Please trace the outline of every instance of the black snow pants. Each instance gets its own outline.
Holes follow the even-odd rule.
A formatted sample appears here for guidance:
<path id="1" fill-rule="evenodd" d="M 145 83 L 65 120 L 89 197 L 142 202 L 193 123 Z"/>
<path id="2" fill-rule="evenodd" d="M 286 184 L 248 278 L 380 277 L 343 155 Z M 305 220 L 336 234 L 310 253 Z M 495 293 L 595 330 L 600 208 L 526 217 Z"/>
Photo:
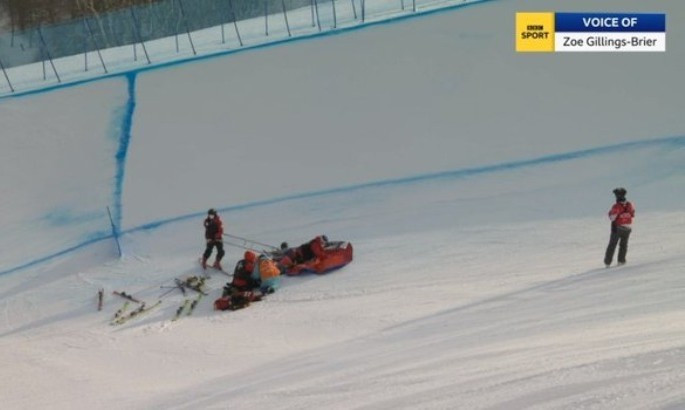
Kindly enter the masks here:
<path id="1" fill-rule="evenodd" d="M 225 253 L 223 247 L 223 242 L 220 240 L 212 240 L 207 242 L 206 248 L 203 257 L 206 261 L 211 255 L 214 247 L 216 246 L 217 252 L 216 261 L 220 261 L 223 257 Z"/>
<path id="2" fill-rule="evenodd" d="M 619 244 L 618 263 L 622 264 L 626 262 L 626 257 L 629 237 L 631 232 L 631 228 L 618 227 L 612 226 L 610 240 L 606 250 L 604 261 L 605 265 L 610 265 L 612 261 L 616 246 Z"/>

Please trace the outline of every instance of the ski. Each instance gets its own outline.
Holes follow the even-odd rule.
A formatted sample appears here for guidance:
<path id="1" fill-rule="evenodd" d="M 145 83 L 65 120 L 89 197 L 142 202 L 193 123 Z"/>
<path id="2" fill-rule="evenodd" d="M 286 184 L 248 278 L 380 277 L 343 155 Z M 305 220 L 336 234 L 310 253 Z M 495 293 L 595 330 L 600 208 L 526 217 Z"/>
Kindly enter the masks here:
<path id="1" fill-rule="evenodd" d="M 112 320 L 112 325 L 118 319 L 123 316 L 123 315 L 127 309 L 131 302 L 127 300 L 121 308 L 115 312 L 114 317 Z"/>
<path id="2" fill-rule="evenodd" d="M 113 291 L 113 294 L 124 298 L 136 303 L 142 303 L 141 301 L 135 298 L 131 295 L 123 291 L 121 292 L 117 291 Z"/>
<path id="3" fill-rule="evenodd" d="M 211 268 L 227 276 L 231 277 L 234 276 L 230 273 L 222 269 L 217 268 L 213 267 Z"/>
<path id="4" fill-rule="evenodd" d="M 181 291 L 184 296 L 186 295 L 186 290 L 183 283 L 180 279 L 176 278 L 175 279 L 175 283 L 176 285 Z"/>
<path id="5" fill-rule="evenodd" d="M 219 272 L 227 276 L 231 277 L 234 276 L 230 273 L 222 269 L 220 269 L 208 264 L 206 269 L 203 266 L 203 271 L 206 277 L 207 275 L 208 277 L 208 270 L 211 269 Z M 200 258 L 199 261 L 201 268 L 202 266 L 202 258 Z"/>
<path id="6" fill-rule="evenodd" d="M 192 314 L 199 302 L 202 298 L 205 295 L 201 293 L 191 302 L 191 303 L 189 308 L 187 312 L 187 316 L 189 316 Z"/>
<path id="7" fill-rule="evenodd" d="M 201 276 L 200 278 L 194 276 L 189 278 L 184 281 L 179 281 L 182 285 L 184 287 L 205 295 L 209 295 L 202 288 L 204 285 L 206 278 Z"/>
<path id="8" fill-rule="evenodd" d="M 163 285 L 159 287 L 162 289 L 170 289 L 162 294 L 160 297 L 161 298 L 165 296 L 175 290 L 178 289 L 182 292 L 183 296 L 186 296 L 186 290 L 182 283 L 179 279 L 175 279 L 174 278 L 175 282 L 174 286 L 165 286 Z"/>
<path id="9" fill-rule="evenodd" d="M 172 321 L 176 321 L 177 320 L 181 317 L 184 312 L 186 312 L 191 305 L 191 299 L 187 298 L 186 298 L 181 306 L 178 307 L 175 315 L 172 319 Z"/>
<path id="10" fill-rule="evenodd" d="M 161 299 L 154 304 L 148 307 L 147 308 L 144 302 L 136 309 L 130 312 L 129 314 L 121 316 L 111 323 L 114 325 L 120 325 L 125 323 L 129 320 L 140 316 L 148 312 L 161 304 L 162 303 Z"/>
<path id="11" fill-rule="evenodd" d="M 101 311 L 103 307 L 104 293 L 104 289 L 102 288 L 101 287 L 98 291 L 98 311 Z"/>
<path id="12" fill-rule="evenodd" d="M 208 295 L 208 293 L 207 293 L 200 288 L 201 287 L 196 286 L 192 286 L 186 285 L 187 288 L 197 292 L 201 294 L 202 295 Z"/>

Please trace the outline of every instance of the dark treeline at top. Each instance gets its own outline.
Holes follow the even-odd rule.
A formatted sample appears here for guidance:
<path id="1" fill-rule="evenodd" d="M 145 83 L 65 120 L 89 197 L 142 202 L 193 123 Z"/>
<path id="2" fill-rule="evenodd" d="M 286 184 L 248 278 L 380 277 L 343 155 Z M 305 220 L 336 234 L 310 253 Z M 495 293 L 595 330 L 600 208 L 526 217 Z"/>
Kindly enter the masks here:
<path id="1" fill-rule="evenodd" d="M 42 24 L 49 24 L 84 16 L 95 16 L 107 12 L 136 5 L 155 3 L 161 0 L 0 0 L 0 15 L 8 18 L 6 23 L 14 30 L 22 30 Z"/>

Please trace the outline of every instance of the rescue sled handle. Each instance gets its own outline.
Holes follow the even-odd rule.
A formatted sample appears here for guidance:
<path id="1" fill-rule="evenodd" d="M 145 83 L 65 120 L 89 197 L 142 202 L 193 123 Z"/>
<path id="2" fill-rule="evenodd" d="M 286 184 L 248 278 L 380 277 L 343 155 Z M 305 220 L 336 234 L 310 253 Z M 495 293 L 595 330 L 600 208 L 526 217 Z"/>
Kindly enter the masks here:
<path id="1" fill-rule="evenodd" d="M 248 249 L 250 245 L 257 245 L 265 247 L 270 248 L 273 250 L 279 250 L 279 248 L 275 246 L 263 243 L 257 241 L 242 237 L 225 233 L 222 236 L 235 239 L 243 241 L 243 246 Z"/>
<path id="2" fill-rule="evenodd" d="M 242 249 L 251 251 L 257 254 L 273 252 L 269 250 L 259 249 L 255 247 L 248 246 L 244 244 L 235 243 L 233 242 L 224 240 L 223 242 L 225 246 L 230 246 Z"/>

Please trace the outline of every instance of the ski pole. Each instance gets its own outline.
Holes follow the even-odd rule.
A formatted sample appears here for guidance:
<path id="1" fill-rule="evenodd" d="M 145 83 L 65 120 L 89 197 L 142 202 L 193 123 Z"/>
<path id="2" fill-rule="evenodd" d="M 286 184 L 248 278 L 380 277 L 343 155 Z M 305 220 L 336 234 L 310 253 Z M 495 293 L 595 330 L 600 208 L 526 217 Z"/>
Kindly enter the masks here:
<path id="1" fill-rule="evenodd" d="M 222 235 L 231 238 L 238 239 L 244 241 L 245 243 L 249 242 L 250 243 L 259 245 L 274 249 L 274 250 L 278 250 L 279 248 L 275 246 L 263 243 L 253 240 L 246 238 L 241 237 L 225 233 Z"/>
<path id="2" fill-rule="evenodd" d="M 260 251 L 254 248 L 248 246 L 225 241 L 224 244 L 226 245 L 235 247 L 260 253 Z"/>
<path id="3" fill-rule="evenodd" d="M 254 252 L 258 254 L 267 254 L 272 255 L 276 252 L 273 250 L 267 250 L 265 249 L 259 250 L 255 248 L 241 245 L 229 242 L 224 242 L 225 245 L 247 250 Z M 229 276 L 233 275 L 227 272 L 219 271 Z"/>
<path id="4" fill-rule="evenodd" d="M 168 287 L 166 286 L 160 286 L 161 289 L 170 289 L 159 296 L 160 299 L 165 296 L 174 291 L 175 290 L 179 289 L 179 286 Z"/>

